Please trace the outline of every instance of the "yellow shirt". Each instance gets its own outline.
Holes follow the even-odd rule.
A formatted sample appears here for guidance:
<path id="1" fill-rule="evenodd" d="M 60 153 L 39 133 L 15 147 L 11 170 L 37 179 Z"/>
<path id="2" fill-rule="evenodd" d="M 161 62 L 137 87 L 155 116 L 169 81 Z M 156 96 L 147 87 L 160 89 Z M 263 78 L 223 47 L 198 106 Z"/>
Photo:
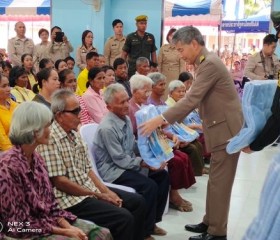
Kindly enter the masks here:
<path id="1" fill-rule="evenodd" d="M 18 87 L 20 86 L 15 86 L 15 87 L 11 89 L 11 94 L 16 98 L 16 102 L 19 103 L 21 103 L 27 101 L 32 101 L 35 96 L 35 93 L 34 93 L 30 90 L 26 88 Z"/>
<path id="2" fill-rule="evenodd" d="M 37 82 L 33 74 L 31 73 L 29 73 L 28 76 L 29 82 L 31 86 L 31 90 L 33 87 Z"/>
<path id="3" fill-rule="evenodd" d="M 87 68 L 84 68 L 80 73 L 78 76 L 77 80 L 77 84 L 78 86 L 76 92 L 76 93 L 78 96 L 82 96 L 83 94 L 87 89 L 86 84 L 88 81 L 88 72 L 89 72 Z"/>
<path id="4" fill-rule="evenodd" d="M 14 110 L 18 104 L 14 102 L 11 100 L 9 100 L 10 105 L 9 109 L 2 105 L 0 105 L 0 151 L 4 151 L 9 149 L 13 146 L 12 145 L 8 136 L 11 122 L 12 114 Z"/>
<path id="5" fill-rule="evenodd" d="M 168 96 L 167 100 L 165 102 L 167 106 L 172 107 L 174 105 L 175 105 L 176 102 L 175 101 L 172 97 Z"/>

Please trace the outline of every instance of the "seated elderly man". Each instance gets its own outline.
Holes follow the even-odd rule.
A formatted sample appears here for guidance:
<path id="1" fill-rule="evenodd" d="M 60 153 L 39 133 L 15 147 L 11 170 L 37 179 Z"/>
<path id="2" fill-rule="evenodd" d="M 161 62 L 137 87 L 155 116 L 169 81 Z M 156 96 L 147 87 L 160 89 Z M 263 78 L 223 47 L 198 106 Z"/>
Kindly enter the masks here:
<path id="1" fill-rule="evenodd" d="M 60 206 L 66 210 L 85 220 L 92 221 L 101 226 L 109 229 L 112 234 L 114 239 L 125 240 L 129 239 L 132 240 L 136 239 L 141 240 L 144 238 L 144 221 L 146 209 L 144 199 L 140 195 L 126 192 L 115 189 L 109 189 L 100 181 L 91 168 L 91 164 L 87 154 L 87 151 L 79 135 L 76 131 L 79 124 L 81 115 L 80 113 L 81 109 L 78 101 L 74 93 L 65 89 L 61 89 L 52 95 L 52 111 L 54 115 L 54 120 L 51 131 L 49 145 L 40 145 L 37 149 L 45 159 L 50 178 L 54 186 L 55 194 Z"/>
<path id="2" fill-rule="evenodd" d="M 136 64 L 136 74 L 146 75 L 145 76 L 150 72 L 150 62 L 148 58 L 144 57 L 139 57 L 138 59 L 137 57 Z"/>
<path id="3" fill-rule="evenodd" d="M 169 180 L 167 171 L 164 170 L 165 164 L 158 170 L 152 169 L 143 161 L 141 157 L 135 155 L 135 139 L 133 133 L 131 122 L 128 116 L 129 110 L 129 97 L 124 87 L 120 84 L 111 84 L 106 90 L 104 94 L 104 99 L 107 105 L 109 112 L 103 119 L 98 127 L 94 141 L 94 150 L 96 157 L 96 161 L 97 167 L 101 176 L 105 181 L 128 186 L 133 188 L 145 198 L 147 209 L 145 227 L 145 239 L 154 239 L 149 235 L 166 235 L 165 231 L 156 226 L 157 222 L 161 221 L 167 199 L 169 188 Z"/>

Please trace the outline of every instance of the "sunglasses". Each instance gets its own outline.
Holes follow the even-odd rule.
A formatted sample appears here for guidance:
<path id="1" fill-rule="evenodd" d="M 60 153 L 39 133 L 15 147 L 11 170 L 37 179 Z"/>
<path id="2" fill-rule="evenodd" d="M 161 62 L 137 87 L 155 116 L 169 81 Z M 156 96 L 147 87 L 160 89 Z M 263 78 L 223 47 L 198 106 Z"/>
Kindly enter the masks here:
<path id="1" fill-rule="evenodd" d="M 79 115 L 79 114 L 81 111 L 81 107 L 80 106 L 72 110 L 64 110 L 61 112 L 71 113 L 75 115 Z"/>

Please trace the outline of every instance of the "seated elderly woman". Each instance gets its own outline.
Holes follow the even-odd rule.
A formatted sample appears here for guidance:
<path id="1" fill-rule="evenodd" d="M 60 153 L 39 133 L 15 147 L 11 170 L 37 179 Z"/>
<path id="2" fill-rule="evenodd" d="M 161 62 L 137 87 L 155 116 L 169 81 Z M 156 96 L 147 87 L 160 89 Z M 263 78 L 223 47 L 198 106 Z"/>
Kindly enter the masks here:
<path id="1" fill-rule="evenodd" d="M 24 102 L 18 106 L 13 115 L 9 137 L 14 146 L 3 154 L 0 161 L 1 166 L 0 171 L 1 204 L 0 207 L 0 221 L 3 225 L 3 229 L 0 233 L 0 239 L 10 237 L 18 239 L 22 238 L 59 239 L 68 239 L 73 238 L 82 240 L 93 239 L 112 239 L 109 230 L 105 228 L 101 228 L 93 223 L 80 220 L 72 214 L 64 210 L 60 209 L 56 200 L 44 161 L 40 155 L 35 151 L 36 147 L 41 144 L 48 144 L 52 119 L 52 113 L 45 105 L 34 102 Z"/>
<path id="2" fill-rule="evenodd" d="M 11 92 L 11 93 L 15 98 L 17 103 L 21 103 L 27 101 L 31 101 L 35 96 L 34 92 L 29 89 L 27 89 L 28 81 L 28 74 L 26 70 L 22 67 L 18 66 L 16 66 L 12 68 L 9 75 L 9 79 L 10 87 L 12 87 Z"/>
<path id="3" fill-rule="evenodd" d="M 185 143 L 180 145 L 180 150 L 186 153 L 190 156 L 195 176 L 201 176 L 204 172 L 204 174 L 208 173 L 208 169 L 204 168 L 203 151 L 203 147 L 201 143 L 197 140 L 195 140 L 189 143 Z M 168 90 L 168 94 L 169 94 L 167 99 L 165 102 L 169 107 L 173 106 L 176 102 L 183 98 L 186 92 L 186 87 L 184 83 L 178 80 L 174 80 L 169 83 Z M 197 124 L 192 124 L 191 128 L 197 130 L 202 130 L 202 126 Z"/>
<path id="4" fill-rule="evenodd" d="M 8 136 L 9 131 L 13 112 L 17 105 L 18 104 L 11 100 L 10 95 L 10 88 L 8 78 L 5 76 L 0 74 L 0 153 L 11 148 L 12 146 Z"/>
<path id="5" fill-rule="evenodd" d="M 179 194 L 178 189 L 185 188 L 187 189 L 195 183 L 195 180 L 193 172 L 190 161 L 187 155 L 180 151 L 173 149 L 174 156 L 168 163 L 168 167 L 171 187 L 170 192 L 170 206 L 178 210 L 187 212 L 192 211 L 192 204 L 188 201 L 183 199 Z M 152 86 L 153 82 L 150 78 L 143 75 L 133 75 L 130 80 L 130 84 L 132 93 L 132 97 L 129 102 L 129 116 L 131 120 L 133 127 L 133 131 L 136 137 L 137 132 L 137 128 L 136 124 L 135 113 L 140 109 L 141 105 L 146 104 L 147 100 L 150 95 L 152 91 Z M 172 135 L 167 133 L 167 137 L 168 136 L 173 139 Z"/>

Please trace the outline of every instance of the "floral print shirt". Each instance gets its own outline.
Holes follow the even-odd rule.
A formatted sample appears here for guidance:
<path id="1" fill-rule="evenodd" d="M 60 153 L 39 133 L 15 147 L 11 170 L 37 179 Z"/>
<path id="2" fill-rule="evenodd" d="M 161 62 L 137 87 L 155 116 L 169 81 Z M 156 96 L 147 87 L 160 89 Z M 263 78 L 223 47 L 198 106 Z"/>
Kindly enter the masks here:
<path id="1" fill-rule="evenodd" d="M 15 146 L 2 154 L 0 160 L 0 194 L 1 198 L 0 205 L 0 219 L 3 229 L 0 233 L 0 239 L 3 239 L 4 235 L 16 238 L 26 238 L 40 235 L 39 236 L 51 234 L 53 226 L 58 226 L 58 219 L 63 217 L 72 223 L 77 217 L 70 213 L 60 209 L 54 195 L 51 183 L 49 179 L 44 160 L 38 153 L 34 152 L 32 165 L 30 167 L 24 154 L 20 146 Z"/>

